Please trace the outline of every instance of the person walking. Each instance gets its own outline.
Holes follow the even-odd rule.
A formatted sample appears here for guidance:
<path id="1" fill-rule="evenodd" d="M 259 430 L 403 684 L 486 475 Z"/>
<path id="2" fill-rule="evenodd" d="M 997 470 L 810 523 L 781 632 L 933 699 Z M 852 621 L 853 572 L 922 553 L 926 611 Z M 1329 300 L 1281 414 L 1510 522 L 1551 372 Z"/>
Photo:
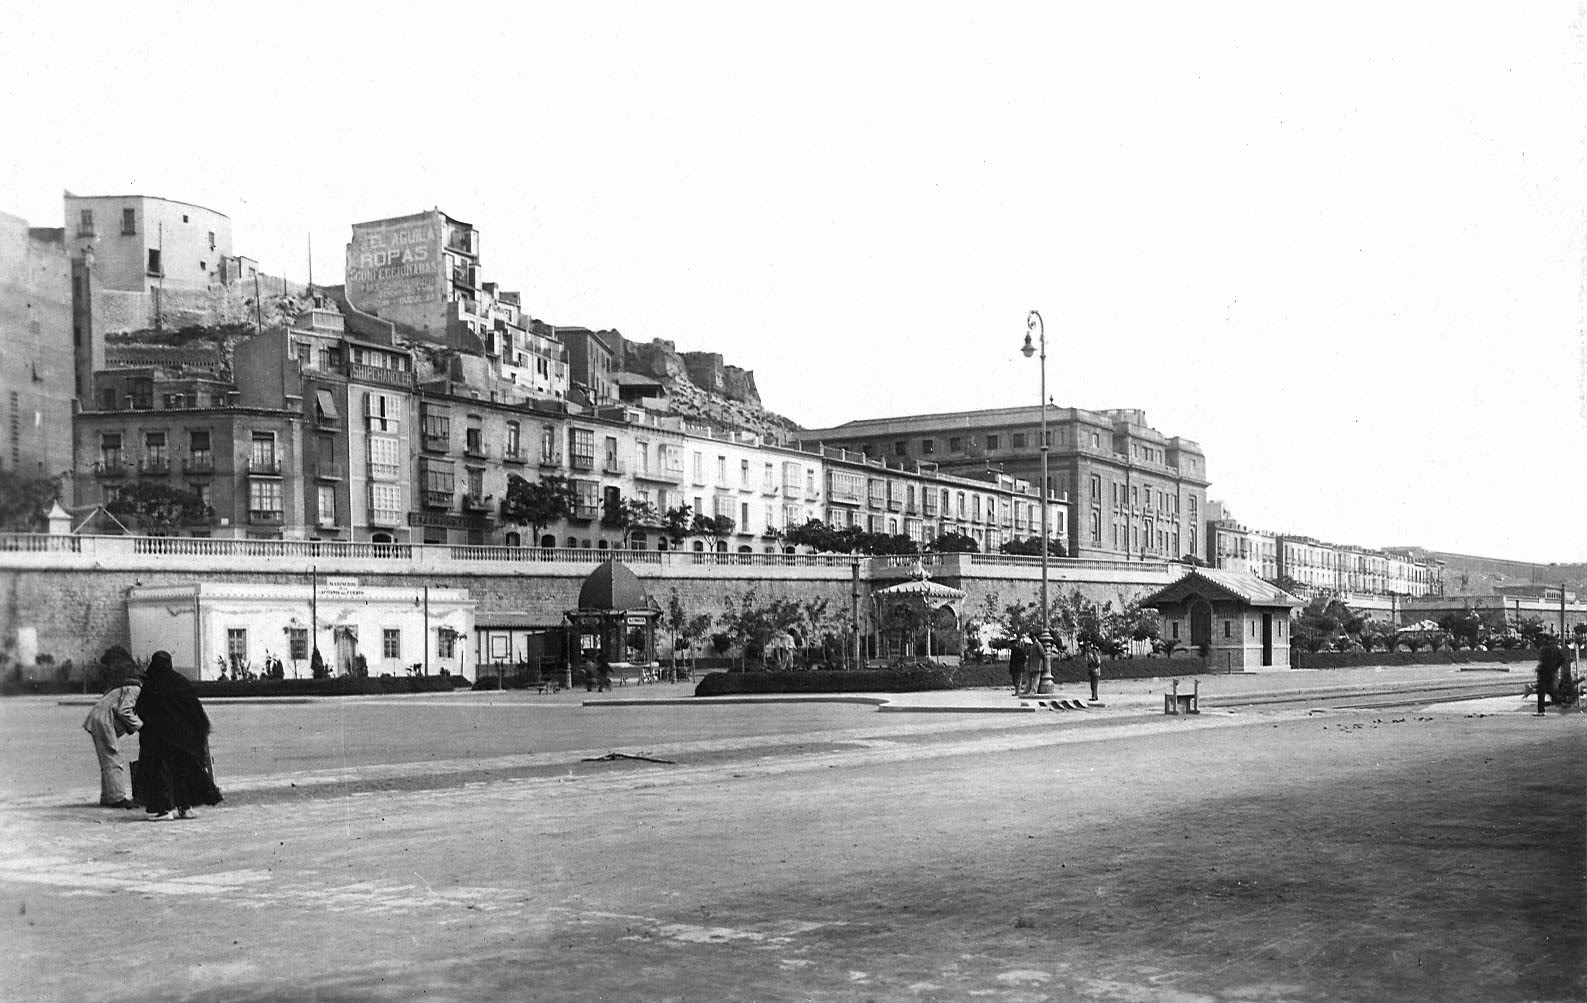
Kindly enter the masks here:
<path id="1" fill-rule="evenodd" d="M 136 711 L 136 702 L 141 690 L 141 679 L 132 671 L 108 689 L 99 699 L 83 722 L 83 728 L 91 737 L 99 764 L 101 785 L 100 806 L 127 809 L 140 807 L 134 796 L 127 759 L 120 747 L 120 737 L 138 732 L 143 724 Z"/>
<path id="2" fill-rule="evenodd" d="M 1090 699 L 1094 702 L 1099 700 L 1098 688 L 1102 673 L 1102 662 L 1098 646 L 1094 643 L 1087 646 L 1086 663 L 1091 693 Z"/>
<path id="3" fill-rule="evenodd" d="M 1565 662 L 1563 652 L 1551 637 L 1544 642 L 1540 652 L 1536 671 L 1537 715 L 1545 715 L 1545 700 L 1556 701 L 1556 694 L 1558 675 Z"/>
<path id="4" fill-rule="evenodd" d="M 598 681 L 597 692 L 610 692 L 612 688 L 612 669 L 608 658 L 603 649 L 597 656 L 596 669 Z"/>
<path id="5" fill-rule="evenodd" d="M 170 654 L 162 649 L 153 654 L 135 709 L 143 724 L 140 734 L 140 785 L 145 795 L 145 810 L 150 821 L 193 817 L 192 808 L 197 805 L 216 805 L 223 799 L 213 780 L 208 741 L 211 724 L 189 680 L 174 671 Z"/>
<path id="6" fill-rule="evenodd" d="M 1025 669 L 1028 659 L 1028 655 L 1024 648 L 1023 639 L 1016 639 L 1010 648 L 1009 669 L 1014 695 L 1019 696 L 1021 689 Z"/>

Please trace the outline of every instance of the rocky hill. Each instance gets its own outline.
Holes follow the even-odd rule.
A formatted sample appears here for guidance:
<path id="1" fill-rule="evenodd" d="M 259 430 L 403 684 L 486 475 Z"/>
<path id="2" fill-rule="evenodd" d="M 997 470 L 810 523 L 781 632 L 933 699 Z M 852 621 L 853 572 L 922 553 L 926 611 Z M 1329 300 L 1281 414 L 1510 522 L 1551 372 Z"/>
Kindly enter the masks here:
<path id="1" fill-rule="evenodd" d="M 750 430 L 773 444 L 789 442 L 801 428 L 796 423 L 763 407 L 752 371 L 726 363 L 719 352 L 679 352 L 672 341 L 657 338 L 646 344 L 627 340 L 617 331 L 599 332 L 611 346 L 622 371 L 656 380 L 668 389 L 673 412 L 727 430 Z"/>

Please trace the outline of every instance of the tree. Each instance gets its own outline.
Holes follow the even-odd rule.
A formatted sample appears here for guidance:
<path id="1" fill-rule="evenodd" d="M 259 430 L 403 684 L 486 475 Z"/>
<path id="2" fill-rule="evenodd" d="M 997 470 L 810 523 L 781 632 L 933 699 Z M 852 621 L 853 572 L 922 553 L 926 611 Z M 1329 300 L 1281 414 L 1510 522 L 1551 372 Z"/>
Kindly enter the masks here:
<path id="1" fill-rule="evenodd" d="M 111 514 L 133 520 L 138 528 L 148 535 L 159 536 L 171 535 L 179 526 L 210 523 L 213 513 L 196 490 L 178 489 L 163 481 L 139 480 L 126 485 L 106 508 Z"/>
<path id="2" fill-rule="evenodd" d="M 60 496 L 60 482 L 58 478 L 39 476 L 25 476 L 10 470 L 0 470 L 0 530 L 25 532 L 43 530 L 45 526 L 47 513 Z"/>
<path id="3" fill-rule="evenodd" d="M 1298 597 L 1303 597 L 1308 590 L 1303 584 L 1285 573 L 1262 579 L 1282 590 Z"/>
<path id="4" fill-rule="evenodd" d="M 667 607 L 663 617 L 663 624 L 668 629 L 672 639 L 672 653 L 671 662 L 675 675 L 678 648 L 681 643 L 691 654 L 696 643 L 705 638 L 714 623 L 714 618 L 710 613 L 689 614 L 682 602 L 678 590 L 674 587 L 669 594 Z"/>
<path id="5" fill-rule="evenodd" d="M 787 528 L 781 537 L 784 543 L 795 546 L 804 546 L 818 552 L 848 552 L 840 545 L 848 541 L 840 541 L 837 533 L 821 520 L 812 518 L 800 526 Z"/>
<path id="6" fill-rule="evenodd" d="M 719 545 L 734 532 L 737 523 L 730 517 L 725 515 L 712 517 L 701 514 L 695 514 L 690 525 L 689 535 L 712 539 L 713 549 L 719 549 Z"/>
<path id="7" fill-rule="evenodd" d="M 1041 556 L 1041 536 L 1032 536 L 1027 538 L 1010 540 L 1003 543 L 1000 549 L 1002 554 L 1029 556 Z M 1054 537 L 1048 540 L 1048 556 L 1063 557 L 1068 556 L 1064 541 L 1060 538 Z"/>
<path id="8" fill-rule="evenodd" d="M 941 534 L 931 541 L 927 548 L 932 552 L 941 553 L 965 552 L 975 553 L 980 551 L 980 546 L 972 537 L 956 532 Z"/>
<path id="9" fill-rule="evenodd" d="M 679 506 L 669 507 L 661 517 L 661 530 L 673 549 L 678 549 L 691 533 L 693 513 L 690 504 L 684 504 Z"/>
<path id="10" fill-rule="evenodd" d="M 1475 612 L 1468 610 L 1461 612 L 1453 612 L 1446 614 L 1438 620 L 1438 625 L 1449 637 L 1452 647 L 1464 646 L 1468 648 L 1475 648 L 1480 642 L 1484 632 L 1481 619 Z"/>
<path id="11" fill-rule="evenodd" d="M 604 501 L 601 522 L 603 526 L 620 530 L 621 534 L 622 547 L 627 550 L 633 531 L 641 527 L 656 525 L 659 521 L 655 504 L 647 500 L 631 498 L 622 498 L 617 500 L 615 505 Z"/>
<path id="12" fill-rule="evenodd" d="M 517 474 L 509 474 L 506 491 L 500 506 L 500 516 L 503 523 L 530 527 L 532 539 L 538 540 L 542 529 L 571 517 L 574 510 L 575 493 L 572 484 L 565 476 L 558 474 L 543 474 L 538 482 L 532 483 Z"/>
<path id="13" fill-rule="evenodd" d="M 1210 567 L 1208 562 L 1195 554 L 1187 553 L 1178 558 L 1178 563 L 1186 564 L 1195 567 Z"/>

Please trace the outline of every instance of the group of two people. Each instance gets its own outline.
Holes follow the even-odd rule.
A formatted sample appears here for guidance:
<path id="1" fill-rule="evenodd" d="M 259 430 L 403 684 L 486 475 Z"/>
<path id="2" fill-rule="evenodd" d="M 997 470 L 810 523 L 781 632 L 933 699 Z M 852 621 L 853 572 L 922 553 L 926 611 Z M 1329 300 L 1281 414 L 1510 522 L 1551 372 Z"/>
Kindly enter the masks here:
<path id="1" fill-rule="evenodd" d="M 1015 695 L 1030 694 L 1036 690 L 1038 679 L 1042 645 L 1039 637 L 1033 634 L 1028 645 L 1016 642 L 1010 650 L 1010 675 Z M 1099 698 L 1099 686 L 1102 668 L 1100 649 L 1094 644 L 1082 644 L 1091 692 L 1090 699 L 1096 702 Z"/>
<path id="2" fill-rule="evenodd" d="M 93 741 L 100 768 L 102 806 L 129 809 L 143 807 L 150 821 L 193 817 L 194 806 L 219 804 L 223 797 L 214 782 L 209 747 L 210 721 L 189 680 L 175 671 L 169 652 L 155 651 L 143 676 L 131 672 L 112 686 L 95 704 L 82 725 Z M 139 735 L 139 759 L 130 765 L 120 745 L 120 738 L 133 734 Z"/>

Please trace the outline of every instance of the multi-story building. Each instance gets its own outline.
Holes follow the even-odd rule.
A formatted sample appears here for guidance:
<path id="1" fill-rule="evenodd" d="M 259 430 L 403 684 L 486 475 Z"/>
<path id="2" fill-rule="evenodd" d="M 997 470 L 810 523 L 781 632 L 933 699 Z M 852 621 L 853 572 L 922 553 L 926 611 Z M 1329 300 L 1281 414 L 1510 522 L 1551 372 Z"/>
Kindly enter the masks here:
<path id="1" fill-rule="evenodd" d="M 83 403 L 74 425 L 78 461 L 74 469 L 77 500 L 81 503 L 112 503 L 133 480 L 153 480 L 178 490 L 191 489 L 215 512 L 213 522 L 180 527 L 184 533 L 249 538 L 303 538 L 302 419 L 295 407 L 266 404 L 226 382 L 158 369 L 109 370 L 95 375 L 95 397 Z"/>
<path id="2" fill-rule="evenodd" d="M 1004 474 L 989 474 L 985 480 L 942 473 L 935 464 L 914 461 L 894 462 L 835 447 L 819 447 L 827 478 L 825 522 L 836 529 L 856 527 L 867 532 L 906 536 L 920 545 L 947 534 L 960 534 L 972 538 L 983 551 L 995 552 L 1006 542 L 1040 535 L 1041 501 L 1036 485 Z M 1068 528 L 1067 506 L 1050 499 L 1047 517 L 1050 537 L 1066 538 Z"/>
<path id="3" fill-rule="evenodd" d="M 595 332 L 583 327 L 570 327 L 551 325 L 536 321 L 531 326 L 532 332 L 553 338 L 565 346 L 570 369 L 569 386 L 583 389 L 592 403 L 600 404 L 616 402 L 619 396 L 615 377 L 619 367 L 614 345 L 603 336 L 603 332 Z"/>
<path id="4" fill-rule="evenodd" d="M 569 385 L 568 350 L 563 343 L 531 329 L 532 320 L 522 311 L 520 295 L 516 292 L 499 291 L 494 283 L 484 283 L 483 298 L 490 327 L 486 348 L 487 355 L 498 365 L 501 378 L 516 384 L 530 395 L 553 398 L 565 398 Z"/>
<path id="5" fill-rule="evenodd" d="M 70 470 L 73 464 L 71 418 L 75 389 L 70 290 L 72 274 L 61 229 L 31 229 L 26 221 L 0 212 L 0 361 L 0 418 L 5 432 L 0 440 L 0 469 L 32 476 L 54 476 Z"/>
<path id="6" fill-rule="evenodd" d="M 1048 497 L 1067 502 L 1072 514 L 1067 523 L 1067 549 L 1072 556 L 1108 559 L 1169 559 L 1202 551 L 1207 481 L 1204 455 L 1197 443 L 1178 437 L 1168 437 L 1147 425 L 1144 413 L 1136 408 L 1104 411 L 1048 407 Z M 1020 407 L 852 421 L 833 428 L 806 431 L 801 442 L 841 447 L 879 460 L 933 463 L 944 473 L 978 475 L 997 471 L 1037 485 L 1041 482 L 1041 407 Z"/>
<path id="7" fill-rule="evenodd" d="M 68 192 L 64 196 L 67 240 L 75 258 L 90 254 L 96 281 L 103 289 L 152 293 L 179 289 L 200 290 L 238 277 L 227 272 L 239 261 L 232 256 L 231 222 L 226 215 L 198 205 L 149 196 L 78 196 Z"/>
<path id="8" fill-rule="evenodd" d="M 479 233 L 472 225 L 455 219 L 437 209 L 409 215 L 354 224 L 347 254 L 345 290 L 348 301 L 358 310 L 393 323 L 402 335 L 474 353 L 483 354 L 493 323 L 482 301 L 483 286 L 479 266 Z"/>

